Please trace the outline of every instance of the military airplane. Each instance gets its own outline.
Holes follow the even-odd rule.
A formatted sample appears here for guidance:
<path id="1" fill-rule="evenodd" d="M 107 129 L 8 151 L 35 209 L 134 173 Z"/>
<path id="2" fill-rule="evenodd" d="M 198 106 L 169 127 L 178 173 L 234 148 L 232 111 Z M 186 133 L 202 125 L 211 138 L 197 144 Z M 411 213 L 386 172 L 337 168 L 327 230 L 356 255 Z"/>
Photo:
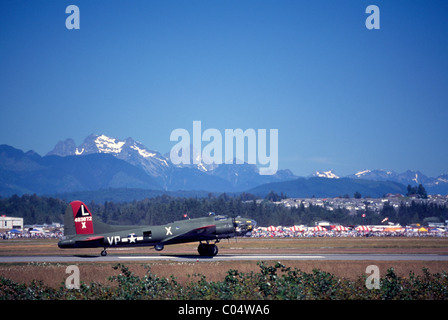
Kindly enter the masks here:
<path id="1" fill-rule="evenodd" d="M 64 237 L 58 243 L 59 248 L 103 248 L 101 255 L 107 256 L 107 248 L 112 247 L 152 246 L 158 251 L 163 250 L 166 245 L 199 241 L 198 251 L 201 256 L 215 256 L 218 252 L 217 244 L 220 240 L 243 235 L 253 230 L 256 225 L 256 220 L 244 218 L 232 218 L 211 213 L 206 217 L 186 219 L 158 226 L 129 226 L 109 225 L 93 219 L 91 212 L 82 201 L 73 201 L 68 206 L 64 215 Z"/>

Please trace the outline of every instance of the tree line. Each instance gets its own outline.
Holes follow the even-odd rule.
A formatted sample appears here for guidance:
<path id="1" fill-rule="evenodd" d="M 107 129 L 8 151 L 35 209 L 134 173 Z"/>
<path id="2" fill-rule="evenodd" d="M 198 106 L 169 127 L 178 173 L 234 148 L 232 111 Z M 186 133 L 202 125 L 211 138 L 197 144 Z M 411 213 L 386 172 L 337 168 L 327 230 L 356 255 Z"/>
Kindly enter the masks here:
<path id="1" fill-rule="evenodd" d="M 448 206 L 422 202 L 412 202 L 409 207 L 402 203 L 397 210 L 387 201 L 380 212 L 375 212 L 367 206 L 366 210 L 361 210 L 355 215 L 350 215 L 348 210 L 341 208 L 330 211 L 324 207 L 311 205 L 307 208 L 302 204 L 297 207 L 288 208 L 281 205 L 274 204 L 272 199 L 276 195 L 271 194 L 265 199 L 259 202 L 254 195 L 244 193 L 237 196 L 230 196 L 224 193 L 218 196 L 211 194 L 207 197 L 201 198 L 181 198 L 164 195 L 138 201 L 123 203 L 108 201 L 99 204 L 93 201 L 86 203 L 92 213 L 94 218 L 110 224 L 137 225 L 157 225 L 183 219 L 185 214 L 190 218 L 205 217 L 209 212 L 232 217 L 240 216 L 255 219 L 259 226 L 280 225 L 289 226 L 302 224 L 314 226 L 314 222 L 323 220 L 344 225 L 379 224 L 386 217 L 391 221 L 405 225 L 413 223 L 442 222 L 448 219 Z M 63 215 L 68 204 L 66 201 L 51 197 L 39 196 L 34 194 L 4 198 L 0 198 L 0 214 L 3 215 L 24 218 L 24 224 L 50 224 L 54 222 L 63 222 Z"/>

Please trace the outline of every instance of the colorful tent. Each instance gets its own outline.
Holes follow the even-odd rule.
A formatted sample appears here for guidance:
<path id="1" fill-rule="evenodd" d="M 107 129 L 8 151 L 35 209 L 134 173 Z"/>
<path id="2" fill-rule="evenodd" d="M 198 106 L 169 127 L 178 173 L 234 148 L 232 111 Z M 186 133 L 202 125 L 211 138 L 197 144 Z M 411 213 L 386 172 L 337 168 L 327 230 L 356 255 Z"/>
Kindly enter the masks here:
<path id="1" fill-rule="evenodd" d="M 359 226 L 354 229 L 357 231 L 367 232 L 373 230 L 370 227 L 366 226 Z"/>
<path id="2" fill-rule="evenodd" d="M 22 231 L 16 229 L 12 229 L 6 232 L 10 233 L 22 233 Z"/>
<path id="3" fill-rule="evenodd" d="M 277 228 L 274 226 L 269 226 L 267 229 L 267 231 L 277 231 Z"/>
<path id="4" fill-rule="evenodd" d="M 332 229 L 335 231 L 347 231 L 350 230 L 346 227 L 342 226 L 336 226 L 336 227 Z"/>
<path id="5" fill-rule="evenodd" d="M 305 229 L 300 226 L 293 226 L 289 228 L 290 231 L 295 232 L 303 232 Z"/>
<path id="6" fill-rule="evenodd" d="M 317 226 L 310 229 L 312 231 L 326 231 L 326 228 L 325 228 L 321 226 Z"/>

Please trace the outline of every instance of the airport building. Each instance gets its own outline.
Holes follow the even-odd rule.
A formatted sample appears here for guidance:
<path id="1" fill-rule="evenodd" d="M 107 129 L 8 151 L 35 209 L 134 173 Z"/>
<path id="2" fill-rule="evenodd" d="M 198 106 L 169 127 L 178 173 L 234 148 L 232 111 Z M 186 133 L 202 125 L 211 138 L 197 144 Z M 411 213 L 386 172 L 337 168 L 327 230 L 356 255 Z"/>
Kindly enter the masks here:
<path id="1" fill-rule="evenodd" d="M 0 217 L 0 229 L 7 229 L 11 230 L 12 229 L 23 230 L 23 218 L 19 217 L 8 217 L 4 215 L 3 215 L 1 216 Z"/>

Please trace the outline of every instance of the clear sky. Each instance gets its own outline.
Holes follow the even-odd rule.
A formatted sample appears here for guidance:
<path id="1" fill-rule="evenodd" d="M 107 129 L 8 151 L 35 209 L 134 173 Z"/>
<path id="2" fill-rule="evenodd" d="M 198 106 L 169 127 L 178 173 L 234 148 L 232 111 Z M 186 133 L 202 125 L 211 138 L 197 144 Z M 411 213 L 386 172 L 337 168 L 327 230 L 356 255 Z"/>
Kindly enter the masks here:
<path id="1" fill-rule="evenodd" d="M 174 147 L 169 135 L 175 128 L 184 128 L 192 133 L 193 120 L 201 120 L 203 129 L 216 128 L 224 134 L 224 129 L 278 129 L 279 169 L 289 168 L 297 175 L 306 176 L 316 170 L 333 169 L 338 175 L 347 175 L 364 169 L 419 170 L 432 177 L 448 172 L 448 1 L 310 0 L 158 0 L 33 1 L 1 0 L 0 8 L 0 144 L 8 144 L 25 151 L 32 149 L 44 156 L 60 139 L 73 138 L 78 146 L 90 133 L 103 134 L 122 139 L 130 137 L 163 154 Z M 380 30 L 368 30 L 364 24 L 368 16 L 364 11 L 372 3 L 380 8 Z M 76 4 L 80 11 L 80 30 L 66 29 L 66 6 Z"/>

